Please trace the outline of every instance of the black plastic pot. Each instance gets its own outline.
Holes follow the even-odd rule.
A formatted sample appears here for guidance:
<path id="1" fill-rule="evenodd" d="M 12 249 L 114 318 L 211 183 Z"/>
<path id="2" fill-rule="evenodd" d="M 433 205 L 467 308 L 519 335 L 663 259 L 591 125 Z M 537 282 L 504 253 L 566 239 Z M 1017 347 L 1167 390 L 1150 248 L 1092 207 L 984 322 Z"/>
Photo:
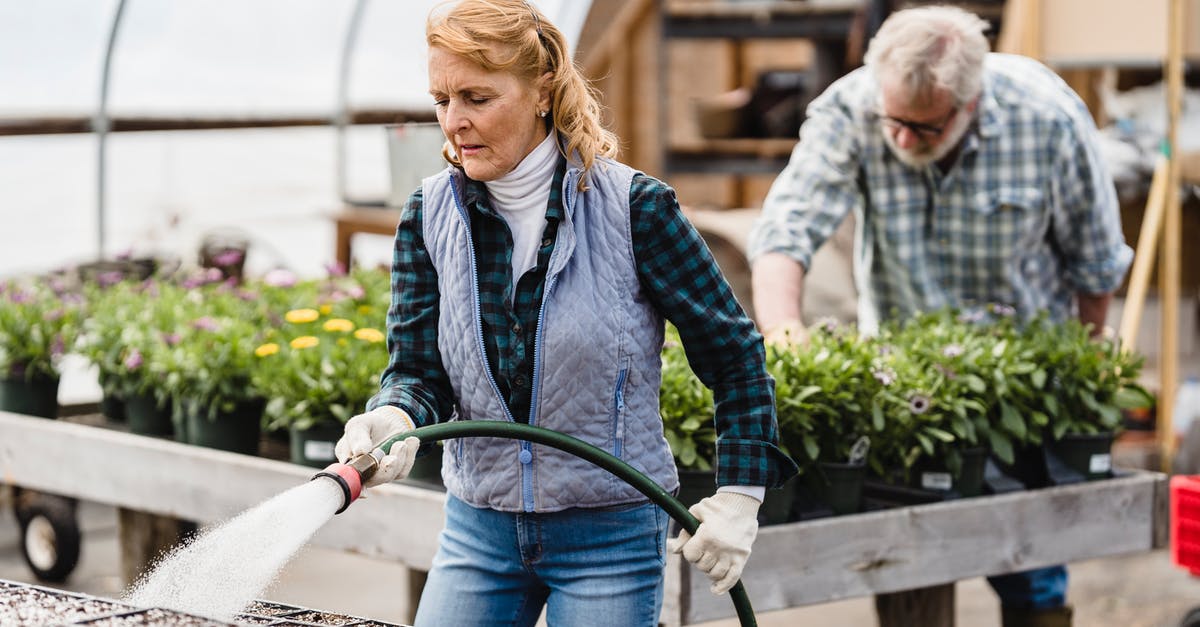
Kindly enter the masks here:
<path id="1" fill-rule="evenodd" d="M 342 435 L 344 430 L 344 424 L 331 420 L 315 424 L 307 429 L 301 430 L 294 427 L 289 427 L 289 458 L 291 462 L 313 467 L 323 468 L 337 460 L 334 451 L 335 444 Z"/>
<path id="2" fill-rule="evenodd" d="M 819 502 L 828 505 L 835 515 L 855 513 L 860 510 L 862 503 L 863 484 L 866 472 L 866 464 L 856 464 L 825 462 L 818 462 L 814 467 L 807 470 L 803 476 L 805 490 Z"/>
<path id="3" fill-rule="evenodd" d="M 131 433 L 152 436 L 171 436 L 174 431 L 171 413 L 171 407 L 167 404 L 159 406 L 153 394 L 131 394 L 125 401 L 125 413 L 128 426 Z"/>
<path id="4" fill-rule="evenodd" d="M 196 445 L 251 455 L 257 455 L 261 433 L 261 423 L 265 402 L 258 400 L 238 404 L 230 411 L 220 411 L 211 419 L 208 415 L 208 408 L 198 403 L 185 403 L 185 410 L 187 442 Z"/>
<path id="5" fill-rule="evenodd" d="M 981 446 L 960 450 L 961 466 L 957 474 L 951 471 L 943 459 L 923 459 L 918 461 L 911 474 L 911 485 L 916 488 L 938 492 L 952 492 L 961 497 L 977 496 L 983 493 L 984 473 L 988 454 L 986 449 Z"/>
<path id="6" fill-rule="evenodd" d="M 0 379 L 0 410 L 32 416 L 51 418 L 56 418 L 58 409 L 57 397 L 59 382 L 59 378 L 39 377 L 31 379 L 20 378 L 14 379 Z"/>
<path id="7" fill-rule="evenodd" d="M 682 469 L 678 471 L 680 486 L 676 497 L 686 508 L 690 508 L 701 500 L 713 494 L 716 489 L 715 471 L 709 470 Z"/>
<path id="8" fill-rule="evenodd" d="M 1050 445 L 1051 451 L 1068 467 L 1082 475 L 1087 480 L 1105 479 L 1112 476 L 1111 451 L 1114 435 L 1111 431 L 1094 434 L 1067 434 Z"/>

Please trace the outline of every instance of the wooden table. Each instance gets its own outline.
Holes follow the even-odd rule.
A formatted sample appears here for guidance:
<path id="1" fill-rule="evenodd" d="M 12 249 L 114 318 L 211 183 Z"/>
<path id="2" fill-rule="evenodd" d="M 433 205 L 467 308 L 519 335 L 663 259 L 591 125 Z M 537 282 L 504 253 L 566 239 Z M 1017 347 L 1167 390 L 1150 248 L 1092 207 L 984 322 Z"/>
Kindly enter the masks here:
<path id="1" fill-rule="evenodd" d="M 355 234 L 362 233 L 394 236 L 400 215 L 400 209 L 378 207 L 374 208 L 348 207 L 334 214 L 335 228 L 335 261 L 343 268 L 349 268 L 352 260 L 352 239 Z"/>
<path id="2" fill-rule="evenodd" d="M 1167 475 L 1143 471 L 1128 471 L 1113 479 L 762 527 L 742 579 L 757 613 L 854 597 L 950 585 L 957 580 L 1156 549 L 1167 544 Z M 286 462 L 204 448 L 105 428 L 0 412 L 0 477 L 15 485 L 202 523 L 224 520 L 281 492 L 309 480 L 315 470 Z M 443 522 L 444 493 L 397 483 L 376 488 L 371 498 L 355 504 L 320 529 L 311 541 L 317 545 L 393 560 L 419 572 L 429 570 Z M 662 624 L 684 625 L 736 616 L 728 595 L 712 596 L 705 576 L 672 554 L 667 565 Z M 380 533 L 403 519 L 406 533 Z"/>

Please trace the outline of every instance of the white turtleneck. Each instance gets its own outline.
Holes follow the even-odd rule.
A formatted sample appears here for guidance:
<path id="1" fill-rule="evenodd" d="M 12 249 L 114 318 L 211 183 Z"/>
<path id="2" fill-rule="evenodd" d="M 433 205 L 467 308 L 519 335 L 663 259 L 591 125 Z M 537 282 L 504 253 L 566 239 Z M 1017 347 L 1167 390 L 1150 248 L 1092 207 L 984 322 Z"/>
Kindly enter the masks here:
<path id="1" fill-rule="evenodd" d="M 512 269 L 512 287 L 510 299 L 515 296 L 517 282 L 523 274 L 536 266 L 542 237 L 547 223 L 545 218 L 551 185 L 558 159 L 558 145 L 556 132 L 552 132 L 510 172 L 504 176 L 491 182 L 485 182 L 493 207 L 507 222 L 513 238 Z"/>

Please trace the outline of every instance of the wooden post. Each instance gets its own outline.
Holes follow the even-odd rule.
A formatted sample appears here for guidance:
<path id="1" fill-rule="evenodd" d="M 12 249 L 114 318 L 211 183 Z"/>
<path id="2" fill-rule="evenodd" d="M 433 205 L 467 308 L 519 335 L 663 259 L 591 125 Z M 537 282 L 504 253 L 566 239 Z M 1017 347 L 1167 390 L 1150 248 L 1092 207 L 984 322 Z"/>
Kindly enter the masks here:
<path id="1" fill-rule="evenodd" d="M 907 627 L 919 625 L 925 627 L 953 627 L 955 623 L 955 583 L 941 585 L 891 593 L 877 594 L 875 598 L 875 605 L 880 627 Z"/>
<path id="2" fill-rule="evenodd" d="M 127 586 L 135 582 L 140 575 L 147 571 L 159 557 L 180 543 L 187 534 L 195 531 L 195 524 L 172 517 L 157 515 L 121 507 L 118 511 L 119 539 L 121 569 L 123 585 Z"/>
<path id="3" fill-rule="evenodd" d="M 1163 470 L 1169 470 L 1175 447 L 1175 434 L 1171 422 L 1178 379 L 1178 341 L 1182 220 L 1179 194 L 1180 170 L 1178 135 L 1178 124 L 1181 113 L 1183 86 L 1183 47 L 1185 14 L 1183 0 L 1169 0 L 1168 33 L 1166 67 L 1167 105 L 1167 141 L 1170 148 L 1170 164 L 1165 208 L 1160 281 L 1160 291 L 1162 299 L 1162 326 L 1160 356 L 1160 389 L 1158 407 L 1158 432 L 1162 450 Z"/>

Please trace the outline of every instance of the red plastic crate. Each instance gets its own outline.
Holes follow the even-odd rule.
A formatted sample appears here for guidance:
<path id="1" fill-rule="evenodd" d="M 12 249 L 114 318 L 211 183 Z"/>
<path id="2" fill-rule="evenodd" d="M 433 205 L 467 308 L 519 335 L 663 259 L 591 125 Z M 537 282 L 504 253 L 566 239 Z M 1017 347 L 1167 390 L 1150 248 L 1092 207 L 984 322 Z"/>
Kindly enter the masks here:
<path id="1" fill-rule="evenodd" d="M 1200 475 L 1179 475 L 1171 477 L 1169 486 L 1170 496 L 1170 536 L 1171 556 L 1174 563 L 1189 570 L 1193 575 L 1200 576 Z"/>

